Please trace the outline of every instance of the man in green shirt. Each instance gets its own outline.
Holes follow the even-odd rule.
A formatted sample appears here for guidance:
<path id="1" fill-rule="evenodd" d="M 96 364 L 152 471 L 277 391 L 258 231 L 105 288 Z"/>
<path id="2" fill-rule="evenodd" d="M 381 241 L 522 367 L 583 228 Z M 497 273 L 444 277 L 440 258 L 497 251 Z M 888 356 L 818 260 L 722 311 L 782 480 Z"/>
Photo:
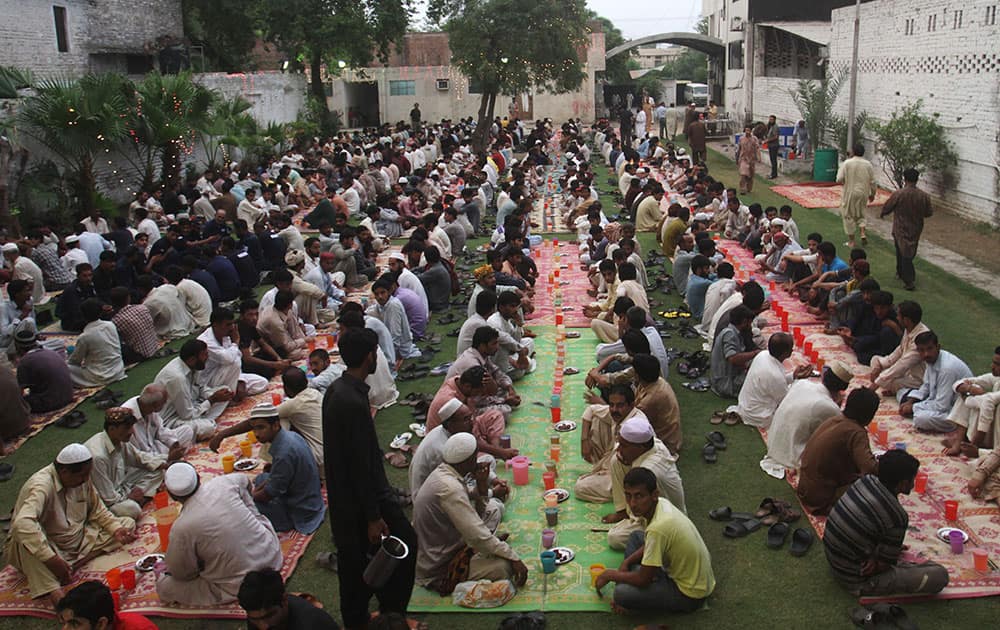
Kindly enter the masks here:
<path id="1" fill-rule="evenodd" d="M 632 532 L 625 549 L 625 558 L 618 570 L 606 570 L 597 577 L 595 584 L 599 592 L 609 582 L 616 582 L 612 604 L 615 612 L 646 611 L 691 612 L 700 609 L 716 585 L 709 552 L 697 529 L 687 516 L 665 498 L 659 497 L 656 476 L 647 469 L 636 466 L 625 475 L 623 482 L 625 496 L 630 510 L 635 516 L 646 521 L 645 531 Z"/>

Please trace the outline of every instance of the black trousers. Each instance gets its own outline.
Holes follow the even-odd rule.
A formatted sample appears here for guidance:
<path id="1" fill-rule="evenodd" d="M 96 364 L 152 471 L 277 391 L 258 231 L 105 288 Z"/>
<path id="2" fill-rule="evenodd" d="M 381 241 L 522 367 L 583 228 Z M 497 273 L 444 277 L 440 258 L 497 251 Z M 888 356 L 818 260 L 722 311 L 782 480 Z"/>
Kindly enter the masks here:
<path id="1" fill-rule="evenodd" d="M 379 508 L 391 534 L 402 540 L 409 547 L 409 556 L 399 564 L 393 574 L 381 589 L 373 591 L 365 584 L 362 577 L 370 556 L 378 549 L 369 545 L 367 538 L 367 523 L 362 519 L 341 519 L 331 512 L 331 522 L 334 541 L 337 548 L 340 603 L 345 628 L 357 628 L 365 625 L 369 618 L 368 604 L 373 595 L 378 599 L 380 612 L 405 615 L 414 585 L 417 550 L 417 535 L 397 502 L 393 500 L 380 502 Z"/>
<path id="2" fill-rule="evenodd" d="M 778 175 L 778 159 L 780 146 L 777 141 L 768 144 L 768 148 L 771 165 L 771 178 L 776 178 Z"/>
<path id="3" fill-rule="evenodd" d="M 902 255 L 898 240 L 894 240 L 896 259 L 896 273 L 907 287 L 915 283 L 915 270 L 913 262 L 914 257 L 906 257 Z"/>
<path id="4" fill-rule="evenodd" d="M 244 361 L 242 364 L 242 371 L 245 373 L 253 374 L 261 376 L 267 379 L 271 379 L 275 375 L 276 371 L 272 368 Z M 257 352 L 254 356 L 259 359 L 267 360 L 271 360 L 271 357 L 266 355 L 262 352 Z"/>

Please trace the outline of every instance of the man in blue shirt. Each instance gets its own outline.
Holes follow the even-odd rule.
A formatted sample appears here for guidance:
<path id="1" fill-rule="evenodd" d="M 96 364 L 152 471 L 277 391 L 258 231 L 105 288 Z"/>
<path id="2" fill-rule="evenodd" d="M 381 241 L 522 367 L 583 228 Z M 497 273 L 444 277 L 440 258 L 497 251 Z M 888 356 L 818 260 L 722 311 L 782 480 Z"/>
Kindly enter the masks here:
<path id="1" fill-rule="evenodd" d="M 219 287 L 220 293 L 220 301 L 227 302 L 234 300 L 239 297 L 241 285 L 239 275 L 233 263 L 221 253 L 216 253 L 215 257 L 210 261 L 207 267 L 207 271 L 214 277 Z"/>
<path id="2" fill-rule="evenodd" d="M 711 263 L 709 257 L 699 254 L 691 260 L 691 272 L 688 279 L 687 289 L 685 298 L 690 310 L 693 319 L 700 321 L 703 316 L 706 296 L 708 289 L 715 279 L 710 277 Z"/>
<path id="3" fill-rule="evenodd" d="M 836 254 L 836 247 L 831 241 L 824 241 L 817 246 L 817 250 L 823 263 L 820 270 L 820 274 L 832 271 L 834 272 L 848 269 L 848 265 L 840 258 Z"/>
<path id="4" fill-rule="evenodd" d="M 251 410 L 249 421 L 251 429 L 260 443 L 269 444 L 270 470 L 257 476 L 254 482 L 253 498 L 259 511 L 270 520 L 276 531 L 281 532 L 295 530 L 304 534 L 312 534 L 324 522 L 325 508 L 321 492 L 321 483 L 316 461 L 305 439 L 297 433 L 281 428 L 277 410 L 271 403 L 260 403 Z"/>

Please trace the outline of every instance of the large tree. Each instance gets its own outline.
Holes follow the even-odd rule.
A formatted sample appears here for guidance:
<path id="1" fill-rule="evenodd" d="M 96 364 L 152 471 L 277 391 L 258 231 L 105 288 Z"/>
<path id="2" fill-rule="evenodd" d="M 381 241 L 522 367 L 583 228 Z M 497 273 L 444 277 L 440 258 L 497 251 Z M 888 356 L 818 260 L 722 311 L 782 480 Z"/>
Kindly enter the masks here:
<path id="1" fill-rule="evenodd" d="M 472 139 L 477 150 L 484 148 L 489 124 L 493 117 L 497 96 L 501 94 L 517 95 L 531 88 L 542 88 L 555 93 L 564 93 L 579 87 L 585 76 L 583 68 L 589 33 L 588 23 L 589 15 L 584 0 L 430 0 L 428 15 L 441 23 L 448 34 L 453 64 L 482 88 L 476 133 Z"/>
<path id="2" fill-rule="evenodd" d="M 255 0 L 182 0 L 182 6 L 185 35 L 193 43 L 202 47 L 206 61 L 204 70 L 219 70 L 227 72 L 239 72 L 247 69 L 250 53 L 256 42 L 256 35 L 252 12 L 247 9 Z"/>
<path id="3" fill-rule="evenodd" d="M 253 5 L 258 24 L 266 40 L 273 42 L 295 59 L 300 60 L 309 68 L 311 97 L 320 116 L 321 131 L 328 132 L 332 124 L 321 73 L 324 63 L 328 69 L 337 68 L 339 60 L 354 66 L 365 66 L 377 55 L 381 59 L 386 59 L 393 43 L 398 42 L 406 31 L 413 0 L 262 0 Z"/>
<path id="4" fill-rule="evenodd" d="M 608 83 L 613 85 L 626 84 L 631 82 L 629 62 L 632 58 L 635 49 L 631 49 L 606 60 L 604 76 Z M 598 15 L 592 11 L 588 11 L 590 19 L 600 22 L 604 33 L 606 50 L 610 50 L 622 44 L 626 41 L 621 31 L 607 18 Z"/>

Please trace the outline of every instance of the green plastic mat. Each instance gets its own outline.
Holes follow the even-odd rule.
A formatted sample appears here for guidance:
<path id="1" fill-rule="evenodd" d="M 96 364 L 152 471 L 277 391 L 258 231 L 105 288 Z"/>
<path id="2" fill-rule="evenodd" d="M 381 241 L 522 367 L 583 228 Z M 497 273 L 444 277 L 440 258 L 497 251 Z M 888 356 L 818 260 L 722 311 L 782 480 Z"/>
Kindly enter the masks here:
<path id="1" fill-rule="evenodd" d="M 612 585 L 605 587 L 603 600 L 590 585 L 589 566 L 597 563 L 616 569 L 623 559 L 623 554 L 609 550 L 605 533 L 590 530 L 609 528 L 600 522 L 603 515 L 613 511 L 611 504 L 597 505 L 577 500 L 572 494 L 576 478 L 592 469 L 580 456 L 579 429 L 559 434 L 553 430 L 549 411 L 556 359 L 556 328 L 531 326 L 538 336 L 535 340 L 537 370 L 514 385 L 523 401 L 521 407 L 513 414 L 508 429 L 514 447 L 531 460 L 529 485 L 515 487 L 511 473 L 498 464 L 497 474 L 509 482 L 512 492 L 506 503 L 506 512 L 500 531 L 511 532 L 509 542 L 529 568 L 528 581 L 512 601 L 500 609 L 492 609 L 485 612 L 546 610 L 551 611 L 609 611 Z M 541 531 L 546 528 L 544 513 L 542 477 L 552 435 L 561 435 L 561 455 L 556 486 L 570 491 L 571 498 L 561 504 L 555 545 L 568 547 L 575 552 L 575 560 L 559 567 L 544 581 L 539 556 L 542 550 Z M 582 338 L 567 339 L 565 365 L 580 368 L 581 374 L 565 377 L 561 399 L 562 418 L 579 422 L 585 406 L 583 398 L 585 373 L 593 364 L 597 340 L 590 331 L 582 331 Z M 418 586 L 414 590 L 409 609 L 414 612 L 469 612 L 470 609 L 454 606 L 450 597 L 442 597 Z"/>

